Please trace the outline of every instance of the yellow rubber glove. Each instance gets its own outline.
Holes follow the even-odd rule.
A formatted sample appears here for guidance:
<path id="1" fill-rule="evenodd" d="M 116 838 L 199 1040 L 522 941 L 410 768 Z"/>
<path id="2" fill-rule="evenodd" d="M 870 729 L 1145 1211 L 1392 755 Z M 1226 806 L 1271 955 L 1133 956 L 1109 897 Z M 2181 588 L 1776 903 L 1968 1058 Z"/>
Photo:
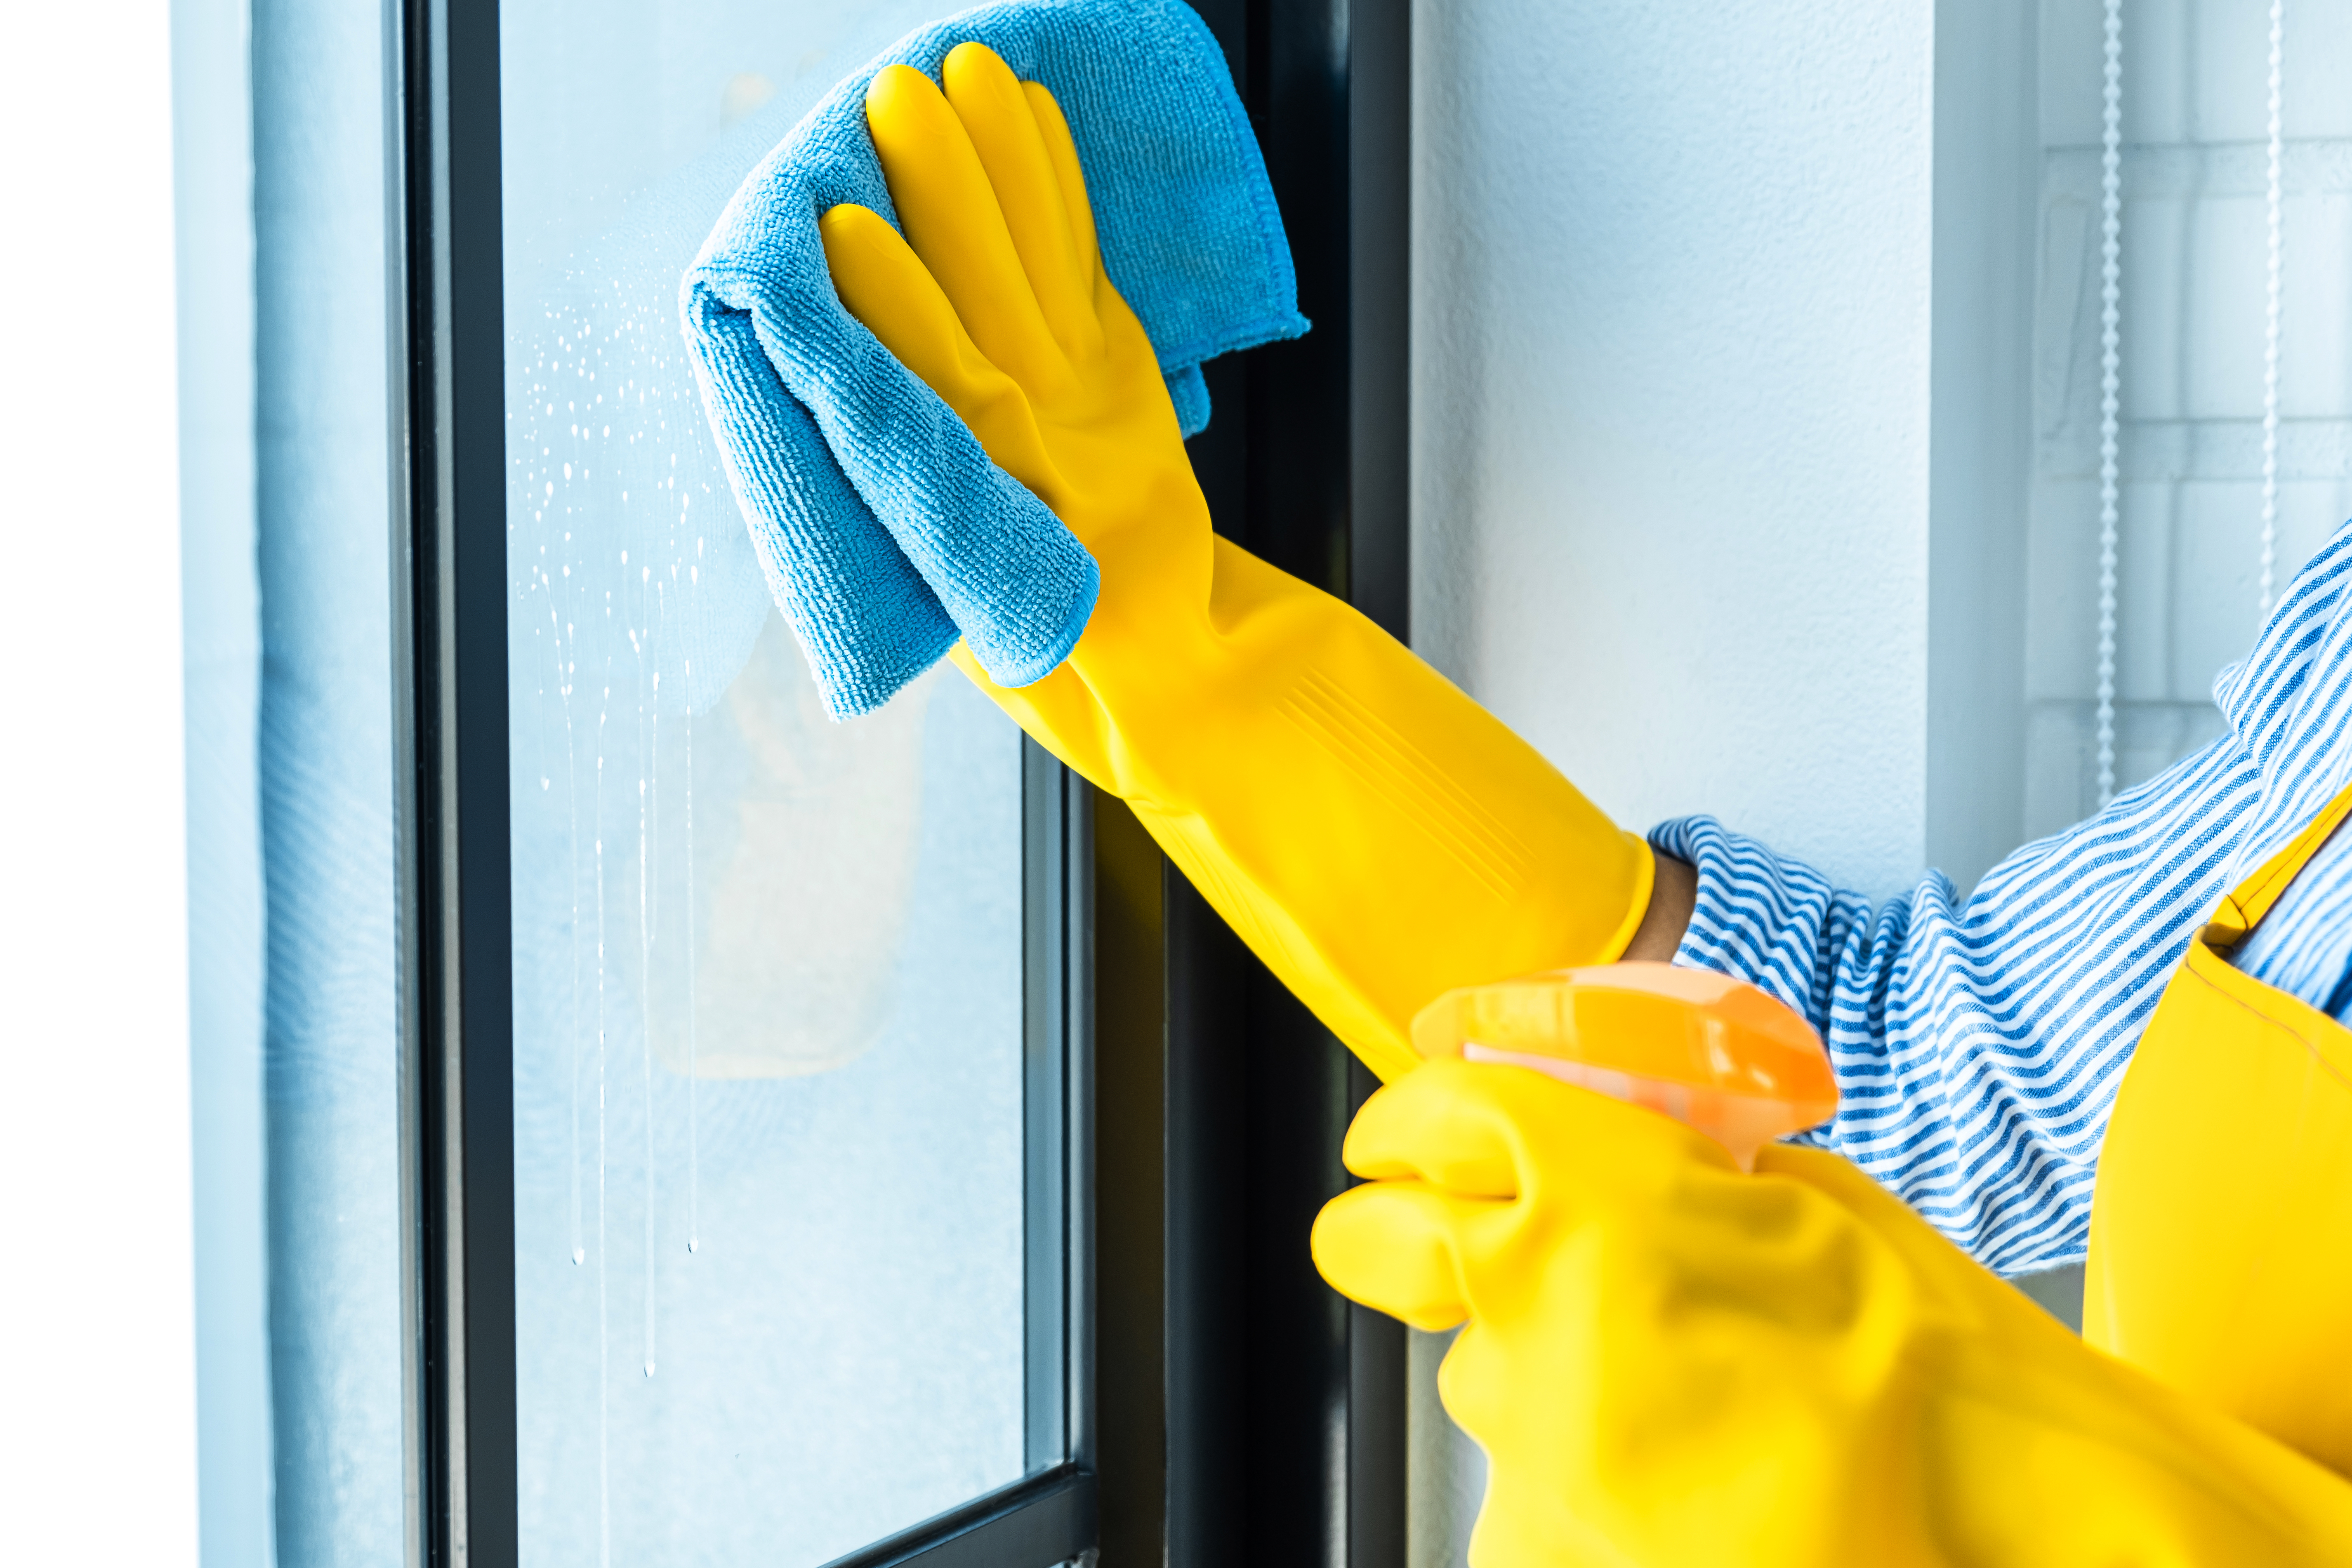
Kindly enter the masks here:
<path id="1" fill-rule="evenodd" d="M 1807 1148 L 1771 1145 L 1743 1176 L 1718 1145 L 1667 1118 L 1521 1068 L 1438 1060 L 1372 1096 L 1344 1145 L 1347 1166 L 1372 1180 L 1329 1203 L 1313 1230 L 1317 1265 L 1339 1291 L 1427 1330 L 1465 1325 L 1440 1372 L 1445 1406 L 1489 1456 L 1490 1485 L 1470 1550 L 1473 1567 L 1968 1564 L 2000 1568 L 2352 1563 L 2352 1482 L 2093 1350 L 1956 1249 L 1842 1158 Z"/>
<path id="2" fill-rule="evenodd" d="M 1185 874 L 1268 967 L 1383 1079 L 1412 1067 L 1411 1016 L 1444 988 L 1542 968 L 1610 960 L 1624 950 L 1647 904 L 1653 863 L 1642 840 L 1616 829 L 1536 751 L 1369 620 L 1213 535 L 1150 342 L 1104 273 L 1075 146 L 1054 99 L 980 45 L 964 44 L 945 61 L 945 91 L 903 65 L 879 72 L 866 95 L 866 115 L 905 235 L 864 207 L 835 206 L 820 224 L 834 281 L 845 307 L 966 421 L 993 460 L 1043 499 L 1093 553 L 1102 570 L 1099 601 L 1072 656 L 1043 680 L 1015 691 L 994 686 L 960 646 L 956 663 L 1042 745 L 1098 786 L 1124 799 Z"/>

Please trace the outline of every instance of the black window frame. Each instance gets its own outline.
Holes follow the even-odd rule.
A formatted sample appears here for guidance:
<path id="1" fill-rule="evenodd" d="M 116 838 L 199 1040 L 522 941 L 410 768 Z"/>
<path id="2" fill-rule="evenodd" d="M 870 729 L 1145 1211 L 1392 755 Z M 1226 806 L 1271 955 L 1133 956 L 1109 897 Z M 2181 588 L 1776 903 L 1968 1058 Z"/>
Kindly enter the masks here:
<path id="1" fill-rule="evenodd" d="M 1312 1276 L 1301 1218 L 1346 1185 L 1338 1141 L 1370 1076 L 1270 978 L 1112 801 L 1024 742 L 1024 1145 L 1030 1476 L 830 1563 L 827 1568 L 1040 1568 L 1087 1553 L 1186 1567 L 1257 1561 L 1402 1568 L 1404 1334 L 1397 1323 L 1342 1302 Z M 497 0 L 394 0 L 385 12 L 391 47 L 396 728 L 402 963 L 401 1071 L 407 1560 L 436 1568 L 508 1568 L 518 1561 L 503 289 Z M 1268 158 L 1316 333 L 1209 368 L 1217 419 L 1192 448 L 1220 531 L 1358 605 L 1400 637 L 1406 632 L 1410 0 L 1193 0 L 1225 49 Z"/>
<path id="2" fill-rule="evenodd" d="M 1112 1503 L 1113 1455 L 1106 1453 L 1105 1542 L 1132 1557 L 1162 1545 L 1170 1568 L 1313 1563 L 1339 1568 L 1403 1568 L 1406 1530 L 1406 1333 L 1402 1323 L 1339 1298 L 1314 1270 L 1306 1242 L 1316 1212 L 1351 1182 L 1339 1157 L 1347 1125 L 1377 1081 L 1247 950 L 1184 878 L 1161 860 L 1160 953 L 1163 985 L 1166 1471 L 1159 1540 L 1135 1538 Z M 1221 41 L 1261 145 L 1289 239 L 1310 334 L 1206 367 L 1215 418 L 1191 446 L 1217 529 L 1263 559 L 1350 602 L 1399 639 L 1409 641 L 1411 0 L 1192 0 Z M 1106 1027 L 1100 1047 L 1108 1083 L 1114 1044 Z"/>

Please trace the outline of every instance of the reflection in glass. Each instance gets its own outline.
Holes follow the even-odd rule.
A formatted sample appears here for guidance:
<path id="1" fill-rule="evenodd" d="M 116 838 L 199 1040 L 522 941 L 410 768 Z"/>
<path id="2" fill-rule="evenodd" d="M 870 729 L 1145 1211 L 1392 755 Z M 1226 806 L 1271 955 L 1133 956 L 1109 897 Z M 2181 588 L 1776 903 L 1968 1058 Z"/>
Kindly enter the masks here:
<path id="1" fill-rule="evenodd" d="M 677 280 L 741 176 L 829 87 L 935 5 L 581 4 L 502 5 L 516 1019 L 517 1282 L 522 1544 L 526 1563 L 819 1563 L 1019 1476 L 1024 1466 L 1021 768 L 1018 732 L 951 672 L 918 682 L 880 714 L 845 727 L 825 720 L 798 647 L 774 612 L 702 415 L 677 325 Z"/>

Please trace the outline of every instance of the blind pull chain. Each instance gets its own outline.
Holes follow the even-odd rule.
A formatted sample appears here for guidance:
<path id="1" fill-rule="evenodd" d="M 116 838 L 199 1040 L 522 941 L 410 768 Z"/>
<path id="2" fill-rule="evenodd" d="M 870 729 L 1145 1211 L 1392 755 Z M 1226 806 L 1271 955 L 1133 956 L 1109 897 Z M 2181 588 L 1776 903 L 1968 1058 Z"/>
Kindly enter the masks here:
<path id="1" fill-rule="evenodd" d="M 2116 692 L 2119 511 L 2120 270 L 2122 53 L 2122 0 L 2105 0 L 2102 183 L 2101 346 L 2102 350 L 2099 496 L 2100 552 L 2096 726 L 2098 804 L 2104 808 L 2116 794 L 2115 695 Z"/>

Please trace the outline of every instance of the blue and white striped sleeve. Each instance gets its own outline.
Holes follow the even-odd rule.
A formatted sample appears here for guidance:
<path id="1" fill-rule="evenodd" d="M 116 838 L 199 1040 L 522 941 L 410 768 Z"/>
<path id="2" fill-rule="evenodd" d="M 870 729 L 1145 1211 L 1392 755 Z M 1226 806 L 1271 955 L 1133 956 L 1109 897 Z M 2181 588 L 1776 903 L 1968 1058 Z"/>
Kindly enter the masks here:
<path id="1" fill-rule="evenodd" d="M 1986 1265 L 2010 1274 L 2081 1260 L 2086 1248 L 2091 1193 L 2108 1113 L 2135 1044 L 2189 940 L 2234 880 L 2301 827 L 2343 785 L 2352 695 L 2352 523 L 2299 572 L 2249 657 L 2215 686 L 2231 732 L 2069 831 L 2020 850 L 1990 873 L 1965 904 L 1940 873 L 1880 906 L 1704 816 L 1665 822 L 1650 834 L 1653 846 L 1697 868 L 1697 905 L 1675 961 L 1749 979 L 1803 1012 L 1824 1037 L 1843 1097 L 1836 1118 L 1802 1138 L 1851 1158 Z"/>

